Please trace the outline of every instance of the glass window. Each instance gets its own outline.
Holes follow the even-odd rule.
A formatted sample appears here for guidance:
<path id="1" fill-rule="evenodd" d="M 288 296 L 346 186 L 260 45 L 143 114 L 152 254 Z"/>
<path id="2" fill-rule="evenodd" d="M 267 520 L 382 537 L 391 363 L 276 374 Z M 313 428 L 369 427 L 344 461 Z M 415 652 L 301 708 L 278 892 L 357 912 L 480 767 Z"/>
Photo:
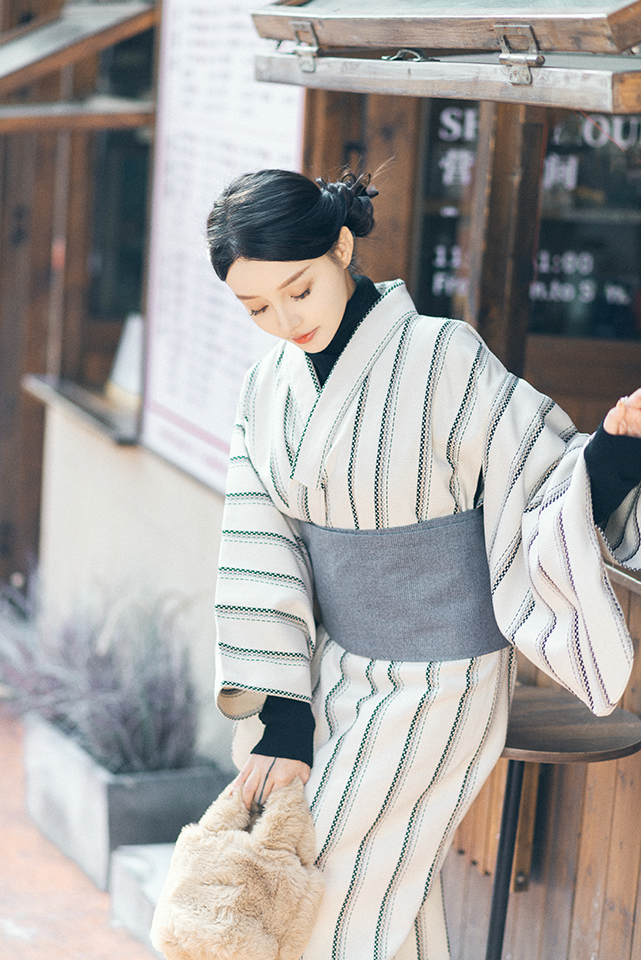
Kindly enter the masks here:
<path id="1" fill-rule="evenodd" d="M 95 135 L 95 172 L 94 223 L 92 245 L 89 260 L 90 281 L 89 311 L 92 318 L 98 320 L 122 320 L 129 312 L 139 312 L 141 308 L 150 148 L 150 128 L 101 132 Z M 153 32 L 151 30 L 119 43 L 102 54 L 98 88 L 103 93 L 120 96 L 138 97 L 150 94 L 153 82 Z"/>
<path id="2" fill-rule="evenodd" d="M 532 332 L 570 337 L 641 340 L 641 116 L 594 115 L 577 111 L 550 110 L 548 139 L 542 172 L 542 203 L 539 239 L 530 288 L 530 328 Z M 467 288 L 467 244 L 470 200 L 474 177 L 479 113 L 478 104 L 467 101 L 433 100 L 428 105 L 426 156 L 424 166 L 421 255 L 416 294 L 419 309 L 428 315 L 462 317 Z"/>
<path id="3" fill-rule="evenodd" d="M 426 315 L 462 317 L 462 303 L 467 294 L 467 260 L 464 234 L 469 226 L 469 207 L 475 167 L 479 111 L 478 104 L 468 101 L 434 100 L 428 104 L 428 135 L 424 173 L 422 223 L 422 253 L 416 288 L 416 299 L 419 310 Z"/>
<path id="4" fill-rule="evenodd" d="M 542 211 L 539 243 L 530 290 L 530 329 L 535 332 L 565 336 L 641 340 L 641 117 L 562 112 L 550 117 L 549 136 L 542 177 Z"/>
<path id="5" fill-rule="evenodd" d="M 149 151 L 148 138 L 141 137 L 141 130 L 100 132 L 95 137 L 96 193 L 93 244 L 90 256 L 90 315 L 96 319 L 123 319 L 129 312 L 140 312 L 143 276 Z"/>

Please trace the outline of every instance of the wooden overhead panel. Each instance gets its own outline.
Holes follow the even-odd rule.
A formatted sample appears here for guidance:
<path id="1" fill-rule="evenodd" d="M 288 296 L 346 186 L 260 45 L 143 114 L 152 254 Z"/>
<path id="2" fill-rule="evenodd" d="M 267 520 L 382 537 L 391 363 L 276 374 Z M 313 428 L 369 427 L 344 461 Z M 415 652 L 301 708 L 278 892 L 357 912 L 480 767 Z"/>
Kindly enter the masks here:
<path id="1" fill-rule="evenodd" d="M 601 53 L 620 53 L 641 41 L 641 0 L 629 3 L 618 0 L 529 0 L 492 0 L 481 5 L 473 0 L 449 0 L 435 3 L 418 0 L 312 0 L 295 4 L 287 0 L 264 7 L 252 14 L 260 36 L 283 40 L 297 40 L 300 36 L 297 24 L 301 21 L 311 24 L 321 49 L 339 48 L 358 49 L 400 47 L 461 50 L 500 50 L 497 25 L 506 24 L 532 25 L 541 51 L 571 51 Z"/>
<path id="2" fill-rule="evenodd" d="M 543 65 L 531 68 L 529 82 L 510 82 L 508 75 L 509 68 L 490 55 L 451 56 L 424 62 L 386 61 L 352 57 L 317 57 L 314 71 L 302 70 L 300 57 L 292 53 L 259 54 L 254 61 L 258 80 L 306 86 L 310 88 L 359 93 L 383 93 L 388 95 L 483 100 L 613 113 L 638 113 L 641 109 L 641 57 L 608 57 L 565 54 L 547 54 Z"/>
<path id="3" fill-rule="evenodd" d="M 312 0 L 303 4 L 275 3 L 253 14 L 260 36 L 290 42 L 273 53 L 256 57 L 257 79 L 336 91 L 422 97 L 459 98 L 624 113 L 641 111 L 641 58 L 635 45 L 641 44 L 641 0 L 625 5 L 618 0 L 568 0 L 556 5 L 550 0 L 518 3 L 513 0 L 498 0 L 481 8 L 471 0 L 452 0 L 446 4 L 427 4 L 422 0 Z"/>
<path id="4" fill-rule="evenodd" d="M 492 55 L 482 54 L 441 58 L 435 61 L 419 62 L 370 60 L 353 57 L 318 57 L 314 71 L 301 70 L 300 59 L 293 53 L 258 54 L 255 61 L 257 79 L 278 83 L 288 83 L 318 89 L 362 93 L 380 93 L 412 97 L 441 97 L 465 100 L 483 100 L 597 111 L 605 113 L 638 113 L 641 109 L 641 57 L 608 57 L 573 54 L 546 54 L 544 65 L 531 68 L 529 83 L 512 83 L 508 77 L 508 67 L 501 64 Z"/>
<path id="5" fill-rule="evenodd" d="M 157 21 L 158 13 L 153 3 L 139 0 L 125 0 L 113 3 L 107 0 L 97 3 L 68 1 L 57 18 L 10 36 L 0 44 L 0 97 L 5 95 L 49 73 L 60 70 L 119 42 L 152 27 Z"/>

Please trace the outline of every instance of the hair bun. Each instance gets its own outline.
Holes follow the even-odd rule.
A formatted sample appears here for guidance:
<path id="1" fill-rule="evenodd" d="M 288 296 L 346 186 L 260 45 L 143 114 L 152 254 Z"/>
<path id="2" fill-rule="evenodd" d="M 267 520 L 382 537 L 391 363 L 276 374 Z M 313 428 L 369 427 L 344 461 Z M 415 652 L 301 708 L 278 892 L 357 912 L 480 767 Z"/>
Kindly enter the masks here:
<path id="1" fill-rule="evenodd" d="M 379 192 L 371 184 L 371 175 L 367 173 L 357 176 L 350 169 L 346 169 L 337 181 L 326 181 L 318 177 L 316 181 L 322 191 L 334 198 L 342 207 L 342 225 L 346 225 L 356 237 L 364 237 L 374 228 L 374 213 L 371 201 Z"/>
<path id="2" fill-rule="evenodd" d="M 207 219 L 207 243 L 211 262 L 218 276 L 225 281 L 230 268 L 237 259 L 280 262 L 299 261 L 318 258 L 332 251 L 345 225 L 355 237 L 365 237 L 374 225 L 372 198 L 377 193 L 370 185 L 369 175 L 356 176 L 347 169 L 335 182 L 315 181 L 297 172 L 277 169 L 265 169 L 237 176 L 218 196 Z"/>
<path id="3" fill-rule="evenodd" d="M 349 170 L 343 175 L 349 179 L 349 187 L 354 197 L 366 196 L 371 199 L 377 196 L 379 192 L 371 183 L 371 176 L 368 172 L 357 177 Z M 348 182 L 343 180 L 340 182 Z"/>

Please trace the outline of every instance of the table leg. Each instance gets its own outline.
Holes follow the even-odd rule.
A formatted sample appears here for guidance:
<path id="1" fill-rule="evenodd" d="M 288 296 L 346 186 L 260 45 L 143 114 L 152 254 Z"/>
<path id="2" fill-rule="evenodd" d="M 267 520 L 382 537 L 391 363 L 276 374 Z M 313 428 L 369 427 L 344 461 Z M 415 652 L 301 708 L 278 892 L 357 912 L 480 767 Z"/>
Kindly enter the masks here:
<path id="1" fill-rule="evenodd" d="M 525 761 L 509 760 L 506 786 L 503 806 L 497 858 L 493 885 L 489 927 L 486 951 L 486 960 L 501 960 L 513 862 L 517 831 Z"/>

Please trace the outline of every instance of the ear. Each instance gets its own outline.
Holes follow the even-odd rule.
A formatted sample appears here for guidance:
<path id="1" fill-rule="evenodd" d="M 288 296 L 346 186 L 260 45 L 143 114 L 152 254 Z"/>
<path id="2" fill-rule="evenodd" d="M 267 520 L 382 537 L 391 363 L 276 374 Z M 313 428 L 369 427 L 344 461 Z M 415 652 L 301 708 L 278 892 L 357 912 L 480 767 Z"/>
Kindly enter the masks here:
<path id="1" fill-rule="evenodd" d="M 347 226 L 343 226 L 340 231 L 338 239 L 332 252 L 335 259 L 340 262 L 344 269 L 348 268 L 351 262 L 354 250 L 354 237 L 351 231 Z"/>

